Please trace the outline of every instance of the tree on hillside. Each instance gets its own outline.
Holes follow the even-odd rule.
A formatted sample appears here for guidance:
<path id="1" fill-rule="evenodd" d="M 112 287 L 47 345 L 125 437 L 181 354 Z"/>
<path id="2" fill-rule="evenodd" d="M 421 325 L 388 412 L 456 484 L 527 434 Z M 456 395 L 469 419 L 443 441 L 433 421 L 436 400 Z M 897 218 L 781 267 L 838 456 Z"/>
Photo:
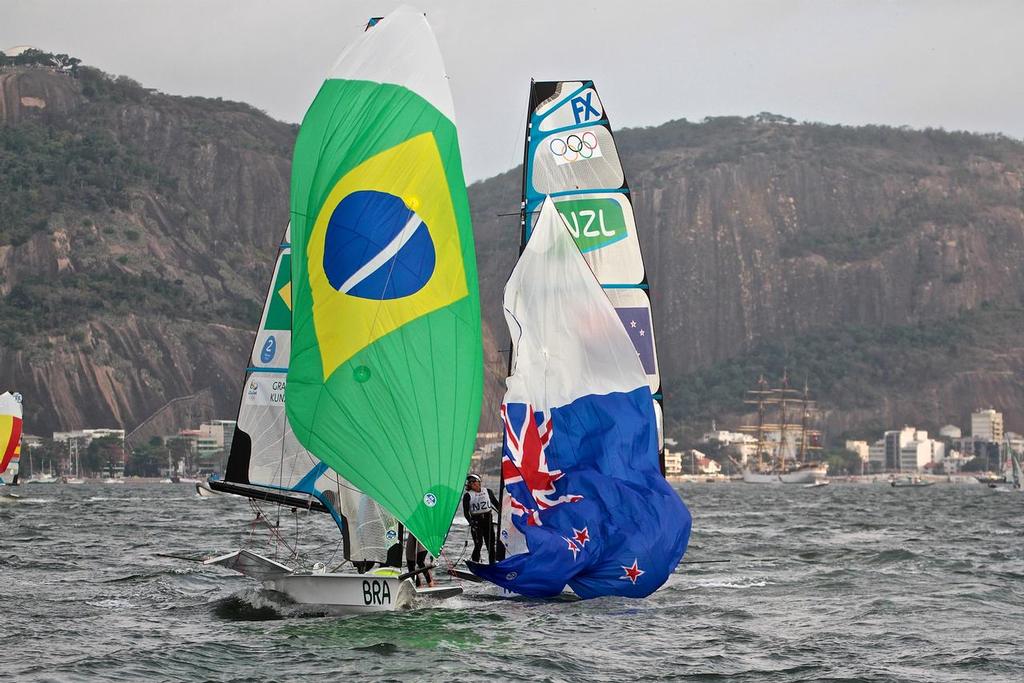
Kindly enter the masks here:
<path id="1" fill-rule="evenodd" d="M 91 440 L 82 461 L 83 468 L 92 473 L 98 473 L 111 477 L 115 468 L 119 468 L 125 461 L 125 454 L 122 439 L 116 436 L 106 436 Z"/>

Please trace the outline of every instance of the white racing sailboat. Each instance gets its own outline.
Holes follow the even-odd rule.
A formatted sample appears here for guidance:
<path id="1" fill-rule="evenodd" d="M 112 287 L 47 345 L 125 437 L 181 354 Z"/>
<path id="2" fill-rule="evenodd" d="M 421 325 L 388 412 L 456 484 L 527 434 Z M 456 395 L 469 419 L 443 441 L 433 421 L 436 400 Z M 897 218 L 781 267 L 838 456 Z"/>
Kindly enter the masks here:
<path id="1" fill-rule="evenodd" d="M 531 86 L 524 169 L 520 257 L 504 289 L 504 311 L 512 342 L 511 366 L 501 412 L 506 432 L 503 445 L 501 523 L 495 563 L 467 563 L 472 573 L 513 593 L 535 597 L 559 597 L 567 587 L 582 599 L 613 595 L 644 598 L 666 582 L 686 550 L 692 521 L 688 509 L 663 476 L 661 391 L 647 279 L 629 191 L 604 106 L 592 81 L 533 82 Z"/>
<path id="2" fill-rule="evenodd" d="M 281 248 L 248 368 L 235 435 L 224 478 L 208 480 L 211 490 L 247 497 L 258 512 L 257 522 L 282 539 L 260 507 L 269 504 L 329 515 L 339 529 L 342 561 L 332 568 L 287 544 L 288 557 L 269 557 L 249 547 L 208 559 L 206 563 L 234 569 L 299 602 L 326 606 L 346 614 L 408 607 L 417 595 L 446 597 L 460 593 L 461 587 L 417 588 L 399 569 L 404 534 L 411 533 L 432 555 L 438 556 L 458 506 L 475 438 L 482 396 L 482 347 L 474 249 L 450 93 L 437 43 L 423 15 L 403 7 L 373 25 L 338 60 L 304 118 L 295 147 L 291 193 L 291 224 Z"/>

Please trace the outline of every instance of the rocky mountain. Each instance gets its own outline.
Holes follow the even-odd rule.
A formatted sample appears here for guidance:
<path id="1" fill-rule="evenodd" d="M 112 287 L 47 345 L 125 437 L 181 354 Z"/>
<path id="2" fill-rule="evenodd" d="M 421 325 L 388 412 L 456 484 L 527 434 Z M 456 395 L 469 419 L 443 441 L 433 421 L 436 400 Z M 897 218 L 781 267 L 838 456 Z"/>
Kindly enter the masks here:
<path id="1" fill-rule="evenodd" d="M 742 411 L 742 390 L 762 372 L 805 378 L 828 411 L 832 435 L 906 422 L 927 426 L 962 421 L 973 407 L 991 404 L 1004 410 L 1008 426 L 1024 429 L 1024 343 L 1018 341 L 1024 328 L 1024 144 L 1003 137 L 876 127 L 855 128 L 793 123 L 781 117 L 762 115 L 621 131 L 618 142 L 631 183 L 653 294 L 670 432 L 703 426 L 714 416 L 724 425 Z M 195 413 L 183 413 L 178 400 L 168 421 L 234 414 L 239 378 L 278 240 L 287 219 L 289 158 L 296 127 L 277 122 L 245 104 L 168 96 L 84 67 L 73 76 L 42 67 L 0 68 L 0 379 L 27 395 L 29 431 L 120 424 L 131 430 L 176 398 L 202 394 Z M 518 210 L 520 170 L 514 170 L 470 187 L 484 310 L 488 387 L 484 414 L 495 415 L 505 363 L 500 291 L 517 255 L 517 218 L 498 215 Z"/>

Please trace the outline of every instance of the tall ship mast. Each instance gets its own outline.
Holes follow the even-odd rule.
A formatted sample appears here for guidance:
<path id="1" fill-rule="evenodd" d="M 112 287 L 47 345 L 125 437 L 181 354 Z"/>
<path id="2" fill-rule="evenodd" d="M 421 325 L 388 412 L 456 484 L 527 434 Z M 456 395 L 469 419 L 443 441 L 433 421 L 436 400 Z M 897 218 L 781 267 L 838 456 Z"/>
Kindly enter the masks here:
<path id="1" fill-rule="evenodd" d="M 744 402 L 757 408 L 756 424 L 740 427 L 740 431 L 755 434 L 756 448 L 754 456 L 746 465 L 743 475 L 744 481 L 750 483 L 776 483 L 799 484 L 811 483 L 827 474 L 827 464 L 812 459 L 809 454 L 821 449 L 821 432 L 811 426 L 816 414 L 815 402 L 810 399 L 809 387 L 806 382 L 802 391 L 790 387 L 788 373 L 784 373 L 779 387 L 771 388 L 763 376 L 759 378 L 756 388 L 747 391 Z"/>

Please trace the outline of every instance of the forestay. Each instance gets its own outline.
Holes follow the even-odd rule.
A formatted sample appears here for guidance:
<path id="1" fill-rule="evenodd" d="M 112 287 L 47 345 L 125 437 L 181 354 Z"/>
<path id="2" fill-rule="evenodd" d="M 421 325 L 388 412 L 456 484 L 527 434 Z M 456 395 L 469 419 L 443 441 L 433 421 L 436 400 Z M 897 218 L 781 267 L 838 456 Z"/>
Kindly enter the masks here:
<path id="1" fill-rule="evenodd" d="M 286 412 L 299 443 L 398 517 L 432 554 L 438 554 L 458 505 L 475 438 L 482 393 L 482 345 L 474 247 L 451 98 L 438 45 L 423 15 L 404 8 L 393 12 L 364 34 L 342 55 L 306 114 L 296 142 L 291 189 L 294 321 Z"/>

